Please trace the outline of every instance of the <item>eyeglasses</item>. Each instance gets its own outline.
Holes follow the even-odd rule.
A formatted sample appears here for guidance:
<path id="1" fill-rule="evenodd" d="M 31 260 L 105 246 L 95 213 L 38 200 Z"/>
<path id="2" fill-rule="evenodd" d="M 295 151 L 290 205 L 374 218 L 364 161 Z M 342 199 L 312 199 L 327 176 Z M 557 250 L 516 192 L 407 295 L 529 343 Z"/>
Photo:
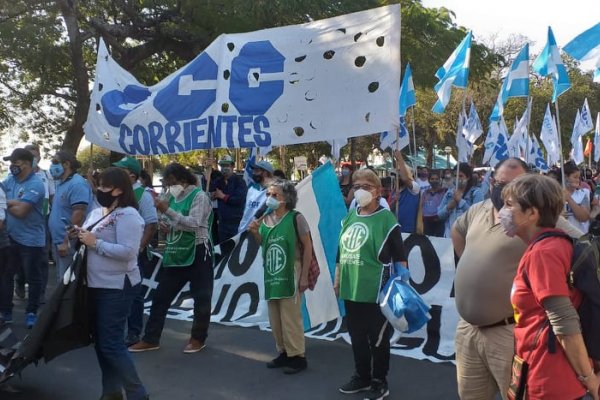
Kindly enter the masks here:
<path id="1" fill-rule="evenodd" d="M 374 186 L 369 184 L 357 184 L 352 186 L 353 190 L 356 191 L 360 189 L 370 191 L 374 189 Z"/>

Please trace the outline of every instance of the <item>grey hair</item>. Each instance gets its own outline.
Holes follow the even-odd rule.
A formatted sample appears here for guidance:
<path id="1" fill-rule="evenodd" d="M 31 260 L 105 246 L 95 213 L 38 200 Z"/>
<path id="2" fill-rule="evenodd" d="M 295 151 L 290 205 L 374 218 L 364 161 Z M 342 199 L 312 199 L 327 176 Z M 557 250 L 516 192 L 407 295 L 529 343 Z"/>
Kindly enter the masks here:
<path id="1" fill-rule="evenodd" d="M 281 189 L 285 203 L 286 209 L 292 210 L 296 207 L 297 199 L 297 194 L 295 186 L 292 182 L 288 180 L 276 179 L 268 186 L 272 187 L 276 187 Z"/>

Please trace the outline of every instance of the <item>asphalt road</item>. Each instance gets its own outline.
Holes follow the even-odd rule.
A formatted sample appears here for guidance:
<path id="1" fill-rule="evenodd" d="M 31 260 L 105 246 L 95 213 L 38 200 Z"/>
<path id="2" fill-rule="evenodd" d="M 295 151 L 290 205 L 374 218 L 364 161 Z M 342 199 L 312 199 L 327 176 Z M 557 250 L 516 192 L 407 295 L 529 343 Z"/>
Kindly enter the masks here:
<path id="1" fill-rule="evenodd" d="M 271 334 L 254 328 L 245 328 L 212 324 L 205 349 L 195 354 L 184 354 L 182 350 L 188 339 L 192 323 L 168 319 L 161 342 L 161 348 L 157 351 L 133 355 L 140 375 L 150 394 L 151 400 L 176 400 L 199 399 L 207 400 L 302 399 L 362 399 L 361 395 L 344 395 L 338 392 L 338 386 L 346 382 L 353 372 L 353 360 L 350 346 L 341 340 L 332 342 L 307 338 L 307 349 L 308 369 L 296 375 L 286 376 L 279 370 L 266 369 L 265 363 L 276 355 Z M 92 346 L 63 355 L 48 364 L 32 365 L 27 367 L 20 378 L 16 377 L 0 386 L 0 400 L 97 400 L 101 394 L 100 371 Z M 448 400 L 458 399 L 455 378 L 455 367 L 450 363 L 438 364 L 392 355 L 389 377 L 390 399 L 423 400 L 443 399 Z M 16 301 L 13 330 L 22 337 L 26 332 L 23 319 L 23 301 Z"/>

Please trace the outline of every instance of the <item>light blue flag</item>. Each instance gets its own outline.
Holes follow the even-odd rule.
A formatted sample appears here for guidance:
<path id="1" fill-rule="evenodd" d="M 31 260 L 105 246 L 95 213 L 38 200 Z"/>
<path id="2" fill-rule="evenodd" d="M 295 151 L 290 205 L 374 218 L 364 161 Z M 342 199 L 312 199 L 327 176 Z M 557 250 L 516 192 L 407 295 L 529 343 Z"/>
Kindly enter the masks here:
<path id="1" fill-rule="evenodd" d="M 489 125 L 488 134 L 487 134 L 484 147 L 485 147 L 485 150 L 482 162 L 484 165 L 490 161 L 495 149 L 496 142 L 499 131 L 499 121 L 491 121 Z"/>
<path id="2" fill-rule="evenodd" d="M 505 79 L 503 82 L 497 101 L 490 117 L 490 121 L 498 121 L 503 113 L 504 107 L 508 98 L 517 97 L 527 97 L 529 94 L 529 46 L 527 43 L 521 50 L 513 61 L 511 66 Z"/>
<path id="3" fill-rule="evenodd" d="M 454 51 L 442 67 L 439 68 L 435 75 L 439 80 L 434 89 L 438 95 L 438 100 L 433 107 L 432 111 L 439 113 L 443 113 L 451 97 L 452 86 L 463 88 L 467 87 L 468 81 L 470 57 L 472 33 L 470 31 L 467 35 Z"/>
<path id="4" fill-rule="evenodd" d="M 404 75 L 402 83 L 400 88 L 399 103 L 399 115 L 404 117 L 408 108 L 414 106 L 416 103 L 416 99 L 414 86 L 412 76 L 412 72 L 409 64 L 407 64 Z"/>
<path id="5" fill-rule="evenodd" d="M 252 177 L 253 175 L 253 169 L 256 162 L 256 155 L 252 153 L 254 153 L 254 149 L 251 149 L 250 156 L 246 163 L 246 164 L 244 168 L 243 178 L 247 186 L 258 185 L 254 181 Z"/>
<path id="6" fill-rule="evenodd" d="M 554 88 L 552 102 L 556 102 L 556 99 L 563 93 L 568 90 L 571 86 L 567 72 L 560 56 L 559 50 L 554 37 L 551 27 L 548 27 L 548 40 L 543 50 L 533 63 L 532 67 L 534 71 L 543 76 L 551 75 L 554 83 Z"/>
<path id="7" fill-rule="evenodd" d="M 548 171 L 548 166 L 546 161 L 544 158 L 541 147 L 539 143 L 535 134 L 532 134 L 530 140 L 530 146 L 529 155 L 527 159 L 528 164 L 534 165 L 536 169 L 544 173 Z"/>
<path id="8" fill-rule="evenodd" d="M 594 74 L 594 82 L 600 82 L 600 22 L 579 35 L 569 42 L 563 49 L 563 50 L 574 58 L 580 61 L 595 61 L 596 68 Z"/>

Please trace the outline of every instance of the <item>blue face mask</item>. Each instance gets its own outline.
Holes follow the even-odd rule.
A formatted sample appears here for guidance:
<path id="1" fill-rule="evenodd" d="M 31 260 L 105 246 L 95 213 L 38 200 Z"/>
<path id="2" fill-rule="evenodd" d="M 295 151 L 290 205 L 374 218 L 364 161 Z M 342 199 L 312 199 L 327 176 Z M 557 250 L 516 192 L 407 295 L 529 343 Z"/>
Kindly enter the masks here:
<path id="1" fill-rule="evenodd" d="M 52 177 L 56 179 L 60 178 L 64 173 L 64 169 L 62 165 L 63 164 L 51 164 L 49 171 Z"/>

